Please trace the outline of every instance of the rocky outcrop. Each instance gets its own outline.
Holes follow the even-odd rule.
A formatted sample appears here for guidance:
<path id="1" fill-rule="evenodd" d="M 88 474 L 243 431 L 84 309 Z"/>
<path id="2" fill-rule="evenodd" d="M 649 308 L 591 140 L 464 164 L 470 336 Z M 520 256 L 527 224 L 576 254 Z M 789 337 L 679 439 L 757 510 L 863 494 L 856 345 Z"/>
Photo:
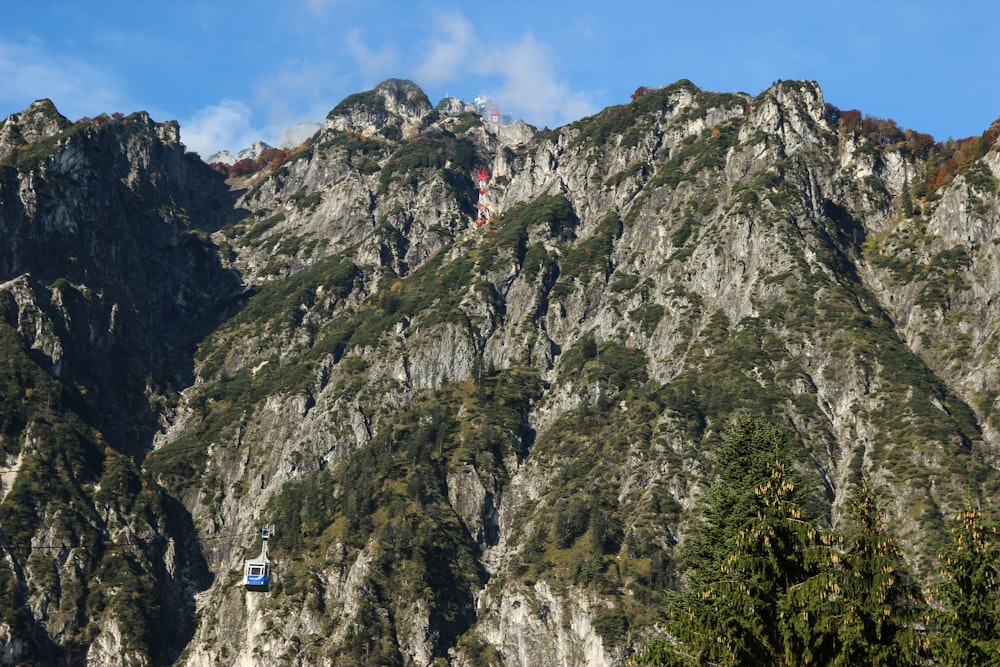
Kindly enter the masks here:
<path id="1" fill-rule="evenodd" d="M 325 130 L 350 131 L 365 135 L 372 135 L 388 127 L 393 128 L 404 136 L 409 136 L 417 130 L 420 121 L 433 109 L 425 93 L 412 81 L 396 79 L 389 79 L 377 85 L 373 90 L 348 97 L 334 108 L 326 118 Z"/>
<path id="2" fill-rule="evenodd" d="M 94 412 L 102 414 L 108 436 L 117 442 L 121 433 L 154 428 L 158 417 L 147 407 L 147 417 L 137 419 L 153 394 L 174 391 L 190 382 L 191 361 L 178 354 L 222 316 L 218 307 L 241 292 L 239 276 L 224 270 L 206 235 L 233 218 L 232 199 L 220 177 L 182 149 L 176 123 L 156 124 L 143 112 L 116 121 L 104 120 L 67 128 L 49 137 L 49 152 L 39 151 L 33 162 L 20 161 L 0 177 L 0 197 L 6 203 L 0 215 L 0 227 L 8 241 L 0 255 L 0 278 L 18 286 L 19 320 L 36 311 L 33 333 L 25 332 L 32 346 L 45 351 L 54 374 L 70 383 L 90 387 Z M 92 368 L 94 356 L 114 359 L 109 368 Z"/>
<path id="3" fill-rule="evenodd" d="M 34 102 L 26 111 L 8 116 L 0 125 L 0 162 L 10 159 L 21 148 L 35 144 L 65 131 L 71 124 L 68 119 L 59 114 L 51 100 L 44 99 Z"/>

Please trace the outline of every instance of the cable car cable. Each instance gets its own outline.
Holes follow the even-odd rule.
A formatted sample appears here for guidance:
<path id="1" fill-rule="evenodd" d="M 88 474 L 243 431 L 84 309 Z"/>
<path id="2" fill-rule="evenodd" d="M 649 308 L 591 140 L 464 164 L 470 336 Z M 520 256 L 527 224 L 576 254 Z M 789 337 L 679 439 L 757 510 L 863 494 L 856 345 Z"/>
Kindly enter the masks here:
<path id="1" fill-rule="evenodd" d="M 87 548 L 98 547 L 100 546 L 109 548 L 126 547 L 139 547 L 143 544 L 136 542 L 103 542 L 96 544 L 85 544 L 81 543 L 54 545 L 56 544 L 42 545 L 29 545 L 29 549 L 34 550 L 65 549 Z M 252 535 L 258 535 L 259 531 L 248 531 L 250 532 L 233 533 L 199 538 L 198 541 L 202 541 L 224 539 L 230 539 L 236 537 L 244 537 Z M 4 542 L 9 551 L 11 548 L 11 543 L 5 539 Z"/>

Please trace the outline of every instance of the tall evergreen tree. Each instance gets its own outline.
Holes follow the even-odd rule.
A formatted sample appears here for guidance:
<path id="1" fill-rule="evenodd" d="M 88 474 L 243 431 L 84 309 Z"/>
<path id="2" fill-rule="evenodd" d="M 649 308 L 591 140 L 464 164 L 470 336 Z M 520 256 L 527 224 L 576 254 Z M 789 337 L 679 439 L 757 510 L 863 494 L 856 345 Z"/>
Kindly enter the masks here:
<path id="1" fill-rule="evenodd" d="M 936 638 L 934 645 L 935 657 L 944 664 L 960 666 L 987 665 L 1000 663 L 1000 548 L 1000 533 L 996 524 L 986 521 L 979 509 L 970 506 L 957 516 L 958 523 L 951 531 L 950 544 L 940 556 L 942 581 L 934 587 Z"/>
<path id="2" fill-rule="evenodd" d="M 898 546 L 886 532 L 882 513 L 878 507 L 875 488 L 866 480 L 855 491 L 848 502 L 848 519 L 844 532 L 847 546 L 832 575 L 826 621 L 836 627 L 836 646 L 831 665 L 907 665 L 920 664 L 924 638 L 915 630 L 926 608 L 919 586 L 908 569 Z"/>
<path id="3" fill-rule="evenodd" d="M 914 208 L 908 176 L 904 176 L 904 182 L 901 197 L 901 206 L 904 217 L 912 217 L 914 214 Z"/>
<path id="4" fill-rule="evenodd" d="M 650 664 L 777 665 L 815 664 L 817 643 L 811 624 L 800 621 L 809 618 L 808 599 L 790 595 L 790 591 L 809 586 L 831 567 L 830 534 L 802 516 L 788 462 L 782 431 L 742 412 L 725 435 L 720 480 L 710 496 L 704 525 L 695 539 L 687 589 L 667 596 L 667 631 L 671 637 L 651 641 L 637 659 Z"/>
<path id="5" fill-rule="evenodd" d="M 745 523 L 760 512 L 762 505 L 755 488 L 768 477 L 770 469 L 777 462 L 787 466 L 790 460 L 786 448 L 786 435 L 781 429 L 746 411 L 740 411 L 723 434 L 722 443 L 717 456 L 718 463 L 717 478 L 709 491 L 703 515 L 704 521 L 692 538 L 691 545 L 682 556 L 684 566 L 692 570 L 697 579 L 707 581 L 718 575 L 723 561 L 731 553 L 736 536 Z"/>
<path id="6" fill-rule="evenodd" d="M 920 664 L 926 652 L 926 637 L 916 630 L 927 611 L 919 588 L 908 570 L 900 549 L 886 531 L 873 486 L 866 482 L 848 500 L 848 516 L 841 535 L 824 527 L 820 521 L 803 513 L 779 429 L 742 414 L 724 437 L 726 458 L 719 487 L 710 494 L 705 523 L 695 538 L 687 589 L 667 594 L 666 636 L 649 642 L 637 660 L 654 665 L 871 665 L 888 666 Z"/>

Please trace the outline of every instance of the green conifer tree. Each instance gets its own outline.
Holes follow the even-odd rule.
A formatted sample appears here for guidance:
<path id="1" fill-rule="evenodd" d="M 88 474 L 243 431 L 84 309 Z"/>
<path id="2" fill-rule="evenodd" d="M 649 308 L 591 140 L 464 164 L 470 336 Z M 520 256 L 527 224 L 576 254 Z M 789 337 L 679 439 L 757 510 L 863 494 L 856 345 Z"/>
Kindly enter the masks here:
<path id="1" fill-rule="evenodd" d="M 997 664 L 1000 660 L 1000 537 L 997 524 L 986 521 L 979 509 L 970 506 L 957 516 L 958 523 L 951 531 L 951 543 L 940 556 L 942 581 L 934 587 L 933 598 L 936 610 L 933 616 L 936 628 L 934 647 L 935 658 L 944 664 L 962 666 Z"/>
<path id="2" fill-rule="evenodd" d="M 919 586 L 905 564 L 902 552 L 885 530 L 883 516 L 878 507 L 876 492 L 870 482 L 864 481 L 848 500 L 848 520 L 845 528 L 846 548 L 832 575 L 825 620 L 836 629 L 835 653 L 830 665 L 919 665 L 924 647 L 923 638 L 915 629 L 925 612 L 925 606 Z"/>
<path id="3" fill-rule="evenodd" d="M 908 218 L 914 216 L 914 208 L 910 185 L 908 178 L 908 176 L 904 177 L 904 182 L 901 197 L 901 206 L 903 215 Z"/>
<path id="4" fill-rule="evenodd" d="M 725 434 L 720 459 L 723 463 L 719 482 L 709 496 L 705 522 L 693 544 L 687 589 L 667 594 L 666 629 L 670 636 L 650 641 L 637 657 L 640 662 L 658 665 L 789 665 L 816 664 L 813 653 L 818 642 L 808 621 L 810 599 L 789 594 L 794 590 L 808 587 L 832 567 L 831 536 L 802 514 L 791 474 L 783 431 L 743 412 Z"/>
<path id="5" fill-rule="evenodd" d="M 710 489 L 703 515 L 704 521 L 692 538 L 691 544 L 682 556 L 684 566 L 692 570 L 694 578 L 705 581 L 718 577 L 721 565 L 731 552 L 738 532 L 748 519 L 757 515 L 761 508 L 761 501 L 756 492 L 756 487 L 767 478 L 771 467 L 776 462 L 786 465 L 790 462 L 786 449 L 786 435 L 781 429 L 746 411 L 741 411 L 723 434 L 722 445 L 718 451 L 718 478 Z"/>

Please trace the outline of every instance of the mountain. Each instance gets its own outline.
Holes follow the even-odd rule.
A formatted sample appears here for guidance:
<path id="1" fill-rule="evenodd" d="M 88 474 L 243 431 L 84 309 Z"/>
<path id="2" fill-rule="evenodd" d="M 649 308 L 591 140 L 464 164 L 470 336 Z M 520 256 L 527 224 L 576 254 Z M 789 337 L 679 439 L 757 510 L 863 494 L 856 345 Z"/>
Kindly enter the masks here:
<path id="1" fill-rule="evenodd" d="M 223 150 L 211 156 L 205 161 L 210 164 L 219 163 L 226 165 L 232 165 L 241 160 L 256 160 L 264 151 L 274 148 L 267 143 L 260 141 L 256 141 L 250 146 L 240 150 L 235 157 L 227 150 Z"/>
<path id="2" fill-rule="evenodd" d="M 973 498 L 991 512 L 999 498 L 998 328 L 998 133 L 949 143 L 826 103 L 816 82 L 781 81 L 756 96 L 705 92 L 688 81 L 637 90 L 632 101 L 554 130 L 489 122 L 455 104 L 434 107 L 415 83 L 391 79 L 337 104 L 313 139 L 252 173 L 219 174 L 182 148 L 175 123 L 155 123 L 144 113 L 70 123 L 44 100 L 0 125 L 0 339 L 2 346 L 0 566 L 0 662 L 127 664 L 622 665 L 654 628 L 664 589 L 678 586 L 707 491 L 719 474 L 722 431 L 744 409 L 785 428 L 814 512 L 835 527 L 853 490 L 865 478 L 877 488 L 888 525 L 919 578 L 930 579 L 952 515 Z M 269 552 L 275 578 L 269 594 L 244 591 L 242 561 L 259 553 L 262 524 L 275 524 Z M 487 170 L 488 225 L 477 225 L 480 169 Z"/>
<path id="3" fill-rule="evenodd" d="M 218 164 L 230 166 L 244 160 L 254 161 L 259 159 L 267 152 L 274 153 L 274 147 L 262 141 L 257 141 L 249 146 L 240 150 L 233 156 L 229 150 L 224 149 L 212 155 L 205 161 L 209 164 Z M 278 142 L 279 149 L 292 149 L 305 142 L 322 127 L 322 124 L 311 122 L 299 122 L 284 131 Z"/>

